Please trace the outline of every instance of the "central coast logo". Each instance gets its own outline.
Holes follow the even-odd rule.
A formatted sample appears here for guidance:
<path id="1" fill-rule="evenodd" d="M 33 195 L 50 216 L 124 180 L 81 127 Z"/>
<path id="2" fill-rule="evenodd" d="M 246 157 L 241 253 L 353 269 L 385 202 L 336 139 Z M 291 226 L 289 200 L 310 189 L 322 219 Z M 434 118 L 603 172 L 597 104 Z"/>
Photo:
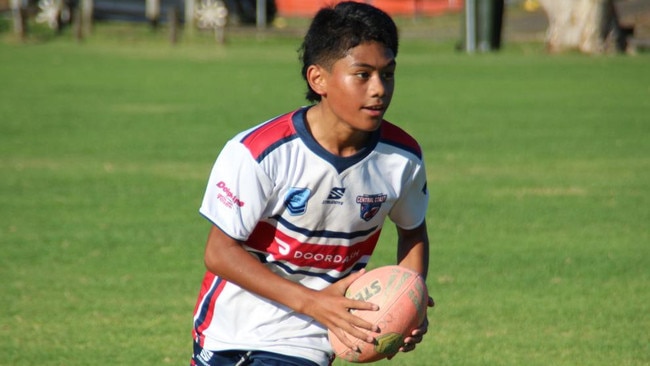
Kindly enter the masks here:
<path id="1" fill-rule="evenodd" d="M 292 216 L 303 215 L 306 211 L 307 202 L 311 192 L 309 188 L 296 188 L 294 187 L 289 190 L 285 197 L 285 205 Z"/>
<path id="2" fill-rule="evenodd" d="M 387 194 L 372 194 L 370 195 L 361 195 L 356 197 L 356 203 L 360 204 L 360 216 L 364 221 L 369 221 L 378 213 L 380 209 L 382 204 L 387 200 Z"/>

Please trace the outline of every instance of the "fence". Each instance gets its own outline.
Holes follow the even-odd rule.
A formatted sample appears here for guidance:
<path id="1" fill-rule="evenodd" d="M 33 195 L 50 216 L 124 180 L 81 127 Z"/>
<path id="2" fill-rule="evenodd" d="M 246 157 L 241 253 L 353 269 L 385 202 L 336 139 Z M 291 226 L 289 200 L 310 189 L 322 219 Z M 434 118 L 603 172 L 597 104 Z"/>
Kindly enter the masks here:
<path id="1" fill-rule="evenodd" d="M 366 0 L 366 2 L 378 7 L 392 15 L 409 15 L 413 16 L 426 15 L 434 15 L 450 11 L 460 11 L 463 7 L 464 0 Z M 322 7 L 332 3 L 332 0 L 313 0 L 309 1 L 301 0 L 275 0 L 279 15 L 289 17 L 296 16 L 312 16 Z"/>

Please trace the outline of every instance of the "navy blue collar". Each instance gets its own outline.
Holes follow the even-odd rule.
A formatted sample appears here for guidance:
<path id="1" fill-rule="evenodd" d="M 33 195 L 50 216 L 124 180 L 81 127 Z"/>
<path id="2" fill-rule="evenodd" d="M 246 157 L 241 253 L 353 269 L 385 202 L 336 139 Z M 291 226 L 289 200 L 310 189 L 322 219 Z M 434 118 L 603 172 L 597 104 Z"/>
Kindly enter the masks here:
<path id="1" fill-rule="evenodd" d="M 309 131 L 306 124 L 306 112 L 311 107 L 305 107 L 298 110 L 292 117 L 293 124 L 299 137 L 311 151 L 332 165 L 336 169 L 339 174 L 364 159 L 374 150 L 380 139 L 380 131 L 381 127 L 375 131 L 371 132 L 371 135 L 367 145 L 353 156 L 345 157 L 338 156 L 329 152 L 316 141 Z"/>

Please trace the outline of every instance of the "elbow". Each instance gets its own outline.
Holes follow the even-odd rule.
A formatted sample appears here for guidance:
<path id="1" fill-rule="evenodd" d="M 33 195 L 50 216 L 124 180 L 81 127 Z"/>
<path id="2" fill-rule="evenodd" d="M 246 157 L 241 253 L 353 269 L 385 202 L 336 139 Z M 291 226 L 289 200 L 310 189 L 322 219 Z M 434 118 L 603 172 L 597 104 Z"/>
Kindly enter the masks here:
<path id="1" fill-rule="evenodd" d="M 212 273 L 216 275 L 220 275 L 220 268 L 222 268 L 222 264 L 220 262 L 220 256 L 217 255 L 211 251 L 206 251 L 205 255 L 204 256 L 204 264 L 207 270 Z"/>

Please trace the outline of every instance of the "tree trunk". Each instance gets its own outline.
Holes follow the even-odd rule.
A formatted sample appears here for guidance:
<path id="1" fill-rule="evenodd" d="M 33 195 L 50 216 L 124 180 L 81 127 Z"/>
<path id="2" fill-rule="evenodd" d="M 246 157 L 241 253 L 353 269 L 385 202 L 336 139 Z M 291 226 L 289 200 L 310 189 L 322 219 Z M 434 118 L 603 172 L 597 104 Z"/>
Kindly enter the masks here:
<path id="1" fill-rule="evenodd" d="M 614 49 L 620 52 L 626 52 L 628 45 L 627 39 L 631 34 L 633 30 L 621 26 L 612 0 L 539 0 L 549 19 L 549 26 L 547 36 L 547 42 L 548 50 L 553 53 L 569 50 L 577 50 L 589 54 L 597 54 L 606 52 Z"/>

